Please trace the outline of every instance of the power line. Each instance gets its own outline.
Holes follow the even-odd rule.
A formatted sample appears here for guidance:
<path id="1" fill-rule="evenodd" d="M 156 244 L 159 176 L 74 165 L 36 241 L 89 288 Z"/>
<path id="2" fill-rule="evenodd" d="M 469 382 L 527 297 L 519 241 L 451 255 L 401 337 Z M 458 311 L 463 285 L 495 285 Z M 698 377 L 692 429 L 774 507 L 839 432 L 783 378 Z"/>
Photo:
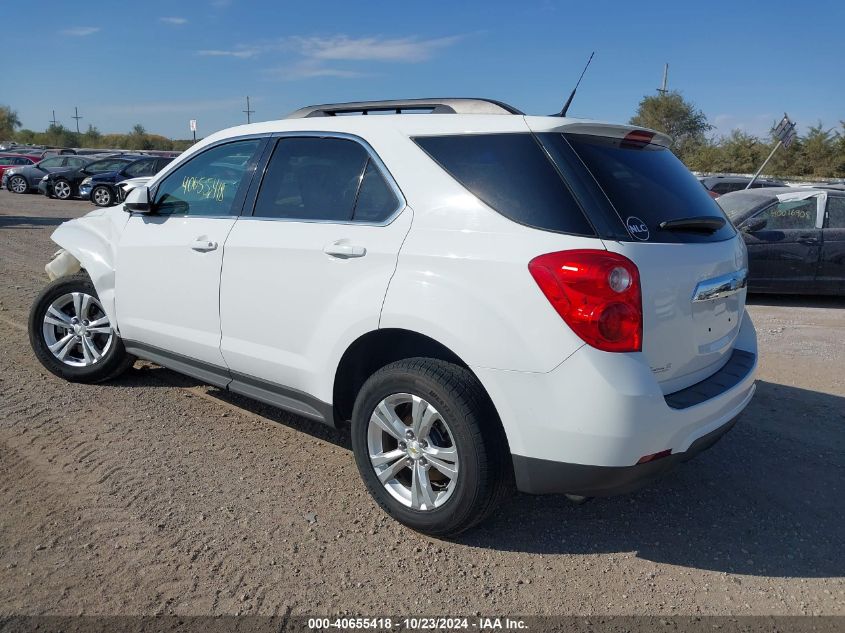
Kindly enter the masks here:
<path id="1" fill-rule="evenodd" d="M 241 111 L 247 114 L 247 120 L 248 124 L 251 123 L 251 114 L 255 113 L 255 110 L 251 110 L 250 107 L 250 99 L 248 95 L 246 98 L 246 110 Z"/>
<path id="2" fill-rule="evenodd" d="M 75 114 L 72 118 L 76 120 L 76 130 L 78 134 L 80 132 L 79 127 L 79 120 L 84 117 L 78 114 L 78 107 L 75 106 Z"/>
<path id="3" fill-rule="evenodd" d="M 53 127 L 57 126 L 57 122 L 58 123 L 55 116 L 55 110 L 52 110 L 52 118 L 50 121 L 50 122 Z"/>

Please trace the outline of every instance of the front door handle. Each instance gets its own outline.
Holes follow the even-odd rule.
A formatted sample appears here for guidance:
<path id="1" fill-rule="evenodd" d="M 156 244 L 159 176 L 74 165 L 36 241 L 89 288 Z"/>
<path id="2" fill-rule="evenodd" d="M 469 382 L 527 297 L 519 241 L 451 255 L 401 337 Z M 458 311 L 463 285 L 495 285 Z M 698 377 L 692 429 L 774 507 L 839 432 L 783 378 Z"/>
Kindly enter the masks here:
<path id="1" fill-rule="evenodd" d="M 215 250 L 218 248 L 218 243 L 214 241 L 209 240 L 206 238 L 197 238 L 191 245 L 192 250 L 200 252 L 207 252 Z"/>
<path id="2" fill-rule="evenodd" d="M 819 240 L 817 238 L 813 237 L 801 237 L 803 238 L 798 238 L 798 243 L 809 245 L 813 245 L 818 244 Z"/>
<path id="3" fill-rule="evenodd" d="M 351 244 L 343 240 L 339 240 L 325 246 L 323 250 L 327 255 L 343 259 L 362 257 L 366 255 L 366 248 L 362 246 Z"/>

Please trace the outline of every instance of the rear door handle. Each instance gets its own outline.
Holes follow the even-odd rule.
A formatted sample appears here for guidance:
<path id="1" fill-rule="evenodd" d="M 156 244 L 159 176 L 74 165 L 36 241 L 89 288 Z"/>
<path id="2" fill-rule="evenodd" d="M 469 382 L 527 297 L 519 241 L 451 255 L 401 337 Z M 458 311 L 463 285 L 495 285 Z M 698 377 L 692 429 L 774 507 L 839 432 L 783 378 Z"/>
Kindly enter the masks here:
<path id="1" fill-rule="evenodd" d="M 366 248 L 362 246 L 356 245 L 340 240 L 327 245 L 323 249 L 326 254 L 330 256 L 345 259 L 362 257 L 366 255 Z"/>
<path id="2" fill-rule="evenodd" d="M 817 238 L 813 237 L 805 237 L 801 238 L 798 238 L 798 242 L 802 244 L 811 245 L 813 245 L 818 244 L 819 240 Z"/>
<path id="3" fill-rule="evenodd" d="M 215 250 L 218 248 L 218 243 L 207 239 L 197 238 L 191 245 L 192 249 L 199 252 L 207 252 Z"/>

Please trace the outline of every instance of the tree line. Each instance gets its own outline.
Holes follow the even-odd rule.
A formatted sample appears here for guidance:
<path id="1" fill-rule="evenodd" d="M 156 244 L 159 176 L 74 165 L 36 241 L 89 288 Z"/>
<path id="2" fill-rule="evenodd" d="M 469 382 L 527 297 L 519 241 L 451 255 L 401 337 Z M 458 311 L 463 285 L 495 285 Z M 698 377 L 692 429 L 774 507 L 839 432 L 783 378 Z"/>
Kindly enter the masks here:
<path id="1" fill-rule="evenodd" d="M 192 140 L 173 140 L 160 135 L 148 133 L 141 124 L 136 124 L 128 134 L 103 134 L 94 125 L 89 125 L 86 131 L 77 133 L 60 124 L 51 124 L 43 133 L 27 129 L 19 129 L 21 125 L 17 113 L 8 106 L 0 105 L 0 141 L 10 140 L 18 143 L 62 147 L 78 147 L 112 149 L 182 151 L 194 144 Z"/>
<path id="2" fill-rule="evenodd" d="M 774 134 L 765 139 L 736 129 L 726 136 L 708 136 L 713 128 L 704 114 L 678 92 L 669 92 L 664 94 L 644 97 L 630 123 L 668 133 L 673 139 L 672 150 L 691 170 L 718 173 L 753 173 L 758 169 L 777 143 Z M 820 122 L 810 128 L 787 148 L 780 148 L 766 167 L 764 175 L 782 178 L 826 179 L 831 178 L 845 178 L 845 121 L 840 121 L 838 128 L 828 128 Z"/>
<path id="3" fill-rule="evenodd" d="M 710 135 L 713 129 L 705 114 L 675 91 L 643 98 L 629 123 L 668 133 L 673 139 L 672 149 L 691 170 L 718 173 L 752 173 L 761 165 L 776 143 L 775 137 L 763 138 L 738 130 L 718 137 Z M 129 134 L 103 134 L 93 125 L 81 134 L 54 123 L 43 132 L 22 129 L 17 113 L 8 106 L 0 105 L 0 139 L 41 145 L 139 150 L 184 150 L 192 144 L 191 140 L 172 140 L 160 135 L 150 134 L 138 123 Z M 795 140 L 790 147 L 779 149 L 767 166 L 764 175 L 783 178 L 801 178 L 812 179 L 845 178 L 845 121 L 840 121 L 838 128 L 827 128 L 820 122 Z"/>

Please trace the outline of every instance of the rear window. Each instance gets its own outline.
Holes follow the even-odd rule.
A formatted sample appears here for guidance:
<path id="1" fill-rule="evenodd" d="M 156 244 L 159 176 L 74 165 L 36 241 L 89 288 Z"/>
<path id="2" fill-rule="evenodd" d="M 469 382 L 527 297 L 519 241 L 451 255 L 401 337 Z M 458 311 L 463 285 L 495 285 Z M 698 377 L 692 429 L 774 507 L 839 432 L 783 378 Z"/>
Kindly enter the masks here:
<path id="1" fill-rule="evenodd" d="M 620 217 L 634 237 L 651 242 L 687 242 L 720 241 L 736 235 L 730 223 L 713 233 L 661 230 L 658 225 L 664 221 L 696 217 L 725 217 L 720 208 L 686 167 L 667 149 L 656 145 L 626 142 L 622 139 L 574 134 L 563 134 L 606 195 Z"/>
<path id="2" fill-rule="evenodd" d="M 596 235 L 594 230 L 552 163 L 534 137 L 526 132 L 505 134 L 490 134 L 417 137 L 414 141 L 464 187 L 486 204 L 509 219 L 524 225 L 550 231 L 582 235 Z"/>

